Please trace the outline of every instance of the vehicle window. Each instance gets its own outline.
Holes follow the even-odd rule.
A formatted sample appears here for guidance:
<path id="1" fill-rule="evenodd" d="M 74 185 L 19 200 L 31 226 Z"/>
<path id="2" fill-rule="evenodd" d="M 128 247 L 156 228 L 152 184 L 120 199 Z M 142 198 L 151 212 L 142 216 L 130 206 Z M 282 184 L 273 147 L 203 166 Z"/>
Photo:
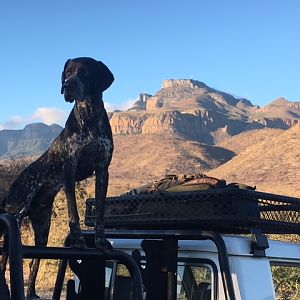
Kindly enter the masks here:
<path id="1" fill-rule="evenodd" d="M 108 261 L 106 262 L 105 273 L 105 299 L 109 299 L 109 292 L 112 282 L 113 272 L 114 274 L 115 262 L 113 261 Z"/>
<path id="2" fill-rule="evenodd" d="M 277 265 L 273 263 L 271 266 L 273 280 L 276 296 L 276 300 L 296 300 L 300 299 L 300 265 Z"/>
<path id="3" fill-rule="evenodd" d="M 208 300 L 212 299 L 212 269 L 208 266 L 200 266 L 182 265 L 178 267 L 177 282 L 177 300 Z"/>
<path id="4" fill-rule="evenodd" d="M 177 300 L 212 300 L 213 269 L 208 265 L 198 265 L 182 264 L 178 266 L 177 275 Z M 123 264 L 115 264 L 115 272 L 113 267 L 106 268 L 106 286 L 111 291 L 106 294 L 106 299 L 111 299 L 116 300 L 120 299 L 125 300 L 132 300 L 132 281 L 128 269 Z M 112 276 L 115 278 L 111 287 L 111 278 Z"/>

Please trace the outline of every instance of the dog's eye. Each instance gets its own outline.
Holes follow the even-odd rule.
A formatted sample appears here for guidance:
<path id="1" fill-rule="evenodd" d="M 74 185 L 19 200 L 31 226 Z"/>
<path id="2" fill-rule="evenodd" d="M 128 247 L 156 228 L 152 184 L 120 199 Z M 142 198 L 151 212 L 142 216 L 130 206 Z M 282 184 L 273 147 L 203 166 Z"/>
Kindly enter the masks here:
<path id="1" fill-rule="evenodd" d="M 80 69 L 78 73 L 80 73 L 78 75 L 82 78 L 84 78 L 88 76 L 88 72 L 84 69 Z"/>

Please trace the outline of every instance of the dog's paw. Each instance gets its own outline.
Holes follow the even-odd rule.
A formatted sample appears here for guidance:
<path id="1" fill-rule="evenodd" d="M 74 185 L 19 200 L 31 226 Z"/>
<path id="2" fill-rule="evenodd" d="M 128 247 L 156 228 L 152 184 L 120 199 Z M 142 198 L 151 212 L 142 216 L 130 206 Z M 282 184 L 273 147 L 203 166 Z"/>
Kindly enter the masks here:
<path id="1" fill-rule="evenodd" d="M 75 237 L 71 237 L 70 242 L 70 246 L 76 248 L 83 249 L 87 248 L 85 241 L 83 237 L 84 236 L 79 236 Z"/>
<path id="2" fill-rule="evenodd" d="M 103 238 L 97 238 L 97 235 L 95 238 L 95 244 L 96 248 L 100 250 L 106 254 L 108 255 L 112 255 L 113 251 L 113 248 L 110 242 L 107 240 Z"/>

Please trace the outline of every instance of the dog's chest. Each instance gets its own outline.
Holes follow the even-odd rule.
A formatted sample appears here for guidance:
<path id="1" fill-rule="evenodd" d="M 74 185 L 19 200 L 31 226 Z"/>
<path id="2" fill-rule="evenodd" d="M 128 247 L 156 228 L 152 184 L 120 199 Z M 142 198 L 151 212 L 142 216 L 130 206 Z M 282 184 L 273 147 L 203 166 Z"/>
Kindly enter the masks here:
<path id="1" fill-rule="evenodd" d="M 97 154 L 101 154 L 102 157 L 109 156 L 111 155 L 113 144 L 112 146 L 112 141 L 104 136 L 100 136 L 96 135 L 88 129 L 87 130 L 74 133 L 66 139 L 65 147 L 65 151 L 69 157 L 74 158 L 81 156 L 83 152 L 87 152 L 94 156 L 97 156 Z"/>
<path id="2" fill-rule="evenodd" d="M 62 161 L 67 158 L 74 160 L 79 160 L 83 156 L 90 156 L 96 159 L 100 156 L 102 161 L 108 159 L 111 157 L 113 149 L 113 141 L 104 134 L 100 135 L 98 131 L 92 128 L 87 127 L 83 130 L 79 130 L 68 134 L 63 133 L 54 141 L 49 150 L 48 155 L 49 159 L 58 161 Z"/>

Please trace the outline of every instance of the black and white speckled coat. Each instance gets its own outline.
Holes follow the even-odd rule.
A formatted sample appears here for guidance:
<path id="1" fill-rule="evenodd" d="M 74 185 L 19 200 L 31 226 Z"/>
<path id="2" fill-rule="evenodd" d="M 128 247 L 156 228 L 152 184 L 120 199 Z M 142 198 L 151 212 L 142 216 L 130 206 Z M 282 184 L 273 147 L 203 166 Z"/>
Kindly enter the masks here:
<path id="1" fill-rule="evenodd" d="M 105 251 L 110 251 L 110 245 L 104 238 L 104 226 L 103 222 L 104 210 L 104 202 L 106 197 L 108 181 L 108 168 L 113 154 L 113 139 L 108 117 L 102 99 L 102 92 L 110 86 L 114 79 L 109 69 L 103 63 L 90 58 L 83 57 L 67 60 L 62 75 L 62 92 L 66 101 L 71 102 L 75 100 L 75 104 L 66 122 L 65 128 L 44 154 L 25 169 L 12 184 L 6 199 L 6 211 L 16 215 L 20 223 L 26 215 L 30 218 L 35 234 L 35 245 L 42 246 L 47 245 L 53 202 L 56 194 L 64 185 L 68 206 L 71 244 L 76 247 L 85 247 L 84 239 L 81 234 L 75 194 L 75 182 L 84 180 L 95 172 L 96 176 L 95 190 L 96 200 L 96 234 L 95 245 Z M 27 296 L 35 298 L 35 281 L 40 261 L 36 260 L 32 263 Z"/>

